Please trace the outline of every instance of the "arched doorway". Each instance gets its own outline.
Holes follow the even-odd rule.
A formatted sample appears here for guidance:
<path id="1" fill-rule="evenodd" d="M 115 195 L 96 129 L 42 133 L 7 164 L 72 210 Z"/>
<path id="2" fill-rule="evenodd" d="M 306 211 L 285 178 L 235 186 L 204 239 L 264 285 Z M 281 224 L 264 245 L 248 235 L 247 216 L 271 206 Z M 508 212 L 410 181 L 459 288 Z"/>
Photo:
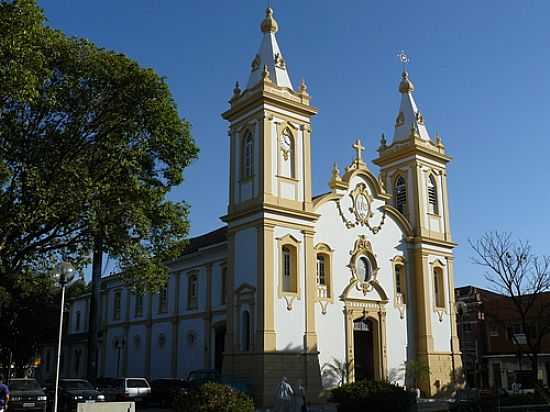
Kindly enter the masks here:
<path id="1" fill-rule="evenodd" d="M 353 322 L 353 339 L 354 361 L 354 372 L 355 380 L 358 381 L 366 379 L 369 380 L 374 380 L 375 376 L 374 353 L 375 349 L 374 340 L 374 330 L 375 324 L 371 319 L 365 318 L 359 318 Z"/>
<path id="2" fill-rule="evenodd" d="M 223 356 L 225 345 L 226 326 L 224 322 L 215 327 L 214 332 L 215 330 L 214 341 L 214 367 L 218 372 L 222 372 L 223 360 Z"/>

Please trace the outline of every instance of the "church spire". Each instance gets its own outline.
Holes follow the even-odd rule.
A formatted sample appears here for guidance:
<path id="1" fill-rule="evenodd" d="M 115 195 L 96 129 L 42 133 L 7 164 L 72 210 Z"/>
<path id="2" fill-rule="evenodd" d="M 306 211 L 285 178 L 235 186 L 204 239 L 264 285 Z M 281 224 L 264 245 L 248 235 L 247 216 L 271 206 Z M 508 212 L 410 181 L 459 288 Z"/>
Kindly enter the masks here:
<path id="1" fill-rule="evenodd" d="M 406 140 L 412 137 L 421 139 L 427 141 L 431 140 L 424 122 L 424 118 L 421 112 L 419 111 L 413 96 L 415 88 L 412 82 L 409 78 L 408 72 L 404 70 L 402 74 L 402 78 L 398 88 L 402 96 L 398 115 L 396 121 L 393 139 L 394 142 Z"/>
<path id="2" fill-rule="evenodd" d="M 278 30 L 278 25 L 273 16 L 273 9 L 267 8 L 265 17 L 261 24 L 261 30 L 263 34 L 263 38 L 259 50 L 251 64 L 251 71 L 247 86 L 247 90 L 253 87 L 263 78 L 262 73 L 266 66 L 269 73 L 269 77 L 274 84 L 280 87 L 285 87 L 293 89 L 287 70 L 285 61 L 279 48 L 275 35 Z"/>

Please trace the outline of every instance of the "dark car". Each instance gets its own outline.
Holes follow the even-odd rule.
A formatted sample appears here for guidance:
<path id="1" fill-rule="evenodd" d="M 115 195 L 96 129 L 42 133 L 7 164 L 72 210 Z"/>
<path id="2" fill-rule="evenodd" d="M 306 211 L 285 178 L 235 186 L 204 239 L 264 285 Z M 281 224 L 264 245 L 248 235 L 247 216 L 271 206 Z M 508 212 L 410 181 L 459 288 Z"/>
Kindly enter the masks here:
<path id="1" fill-rule="evenodd" d="M 189 389 L 189 384 L 186 380 L 182 379 L 174 379 L 164 378 L 162 379 L 156 379 L 151 382 L 151 399 L 153 402 L 157 402 L 162 406 L 168 407 L 172 405 L 175 397 L 180 391 L 184 391 Z"/>
<path id="2" fill-rule="evenodd" d="M 89 403 L 102 402 L 105 400 L 105 396 L 92 386 L 87 380 L 77 379 L 59 379 L 58 406 L 58 410 L 65 412 L 69 412 L 76 411 L 78 403 Z M 50 386 L 49 393 L 49 401 L 52 406 L 54 402 L 53 395 L 55 388 Z"/>
<path id="3" fill-rule="evenodd" d="M 11 393 L 8 407 L 10 411 L 22 411 L 45 412 L 47 405 L 47 396 L 39 384 L 35 379 L 11 379 L 9 383 L 9 388 Z"/>
<path id="4" fill-rule="evenodd" d="M 212 369 L 201 369 L 199 370 L 195 370 L 190 372 L 187 380 L 191 388 L 195 388 L 203 384 L 208 382 L 219 383 L 221 382 L 221 376 L 216 370 Z"/>

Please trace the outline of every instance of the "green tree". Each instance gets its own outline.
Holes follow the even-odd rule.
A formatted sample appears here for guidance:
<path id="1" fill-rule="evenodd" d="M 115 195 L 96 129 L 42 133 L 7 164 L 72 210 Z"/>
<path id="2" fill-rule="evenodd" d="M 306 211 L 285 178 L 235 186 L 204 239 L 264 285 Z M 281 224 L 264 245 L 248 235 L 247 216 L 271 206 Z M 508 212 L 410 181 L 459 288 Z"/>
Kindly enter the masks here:
<path id="1" fill-rule="evenodd" d="M 167 192 L 183 182 L 183 171 L 199 153 L 191 136 L 189 123 L 180 117 L 165 80 L 122 54 L 100 48 L 86 40 L 69 37 L 45 25 L 43 14 L 34 0 L 0 0 L 0 85 L 2 91 L 0 111 L 0 309 L 9 303 L 15 281 L 21 277 L 46 273 L 61 259 L 69 260 L 81 267 L 89 263 L 92 250 L 99 261 L 104 252 L 114 257 L 126 282 L 137 289 L 157 290 L 166 280 L 167 269 L 164 263 L 181 253 L 188 231 L 188 205 L 183 202 L 171 202 L 166 199 Z"/>

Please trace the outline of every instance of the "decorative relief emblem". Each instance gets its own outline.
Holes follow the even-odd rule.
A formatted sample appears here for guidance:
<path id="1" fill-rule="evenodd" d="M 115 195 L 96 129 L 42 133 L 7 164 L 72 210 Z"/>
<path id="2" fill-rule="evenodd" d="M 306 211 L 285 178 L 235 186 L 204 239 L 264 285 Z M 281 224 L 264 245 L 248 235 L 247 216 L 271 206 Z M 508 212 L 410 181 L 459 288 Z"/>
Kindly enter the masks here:
<path id="1" fill-rule="evenodd" d="M 352 282 L 355 283 L 355 287 L 366 295 L 377 283 L 377 279 L 378 267 L 373 253 L 371 244 L 367 238 L 363 234 L 355 241 L 354 250 L 350 252 L 351 258 L 348 266 L 351 270 L 352 274 Z"/>
<path id="2" fill-rule="evenodd" d="M 403 125 L 405 121 L 405 118 L 403 112 L 399 112 L 398 117 L 397 115 L 395 127 L 399 127 Z"/>
<path id="3" fill-rule="evenodd" d="M 366 188 L 366 184 L 360 183 L 356 187 L 350 194 L 353 202 L 353 206 L 354 207 L 350 208 L 350 212 L 354 213 L 356 217 L 358 223 L 364 225 L 373 214 L 370 209 L 370 206 L 372 199 Z"/>
<path id="4" fill-rule="evenodd" d="M 256 71 L 259 68 L 260 64 L 260 57 L 257 53 L 251 64 L 252 71 Z"/>
<path id="5" fill-rule="evenodd" d="M 372 208 L 373 199 L 364 183 L 359 183 L 350 194 L 352 206 L 348 209 L 354 217 L 354 220 L 347 219 L 343 211 L 340 199 L 336 201 L 339 213 L 345 225 L 349 229 L 359 226 L 365 226 L 369 228 L 373 234 L 378 233 L 384 224 L 386 214 L 385 209 L 382 213 L 382 217 L 379 224 L 375 226 L 371 225 L 370 220 L 374 215 Z"/>
<path id="6" fill-rule="evenodd" d="M 278 53 L 275 56 L 275 65 L 279 68 L 284 69 L 286 68 L 286 64 L 282 56 Z"/>

